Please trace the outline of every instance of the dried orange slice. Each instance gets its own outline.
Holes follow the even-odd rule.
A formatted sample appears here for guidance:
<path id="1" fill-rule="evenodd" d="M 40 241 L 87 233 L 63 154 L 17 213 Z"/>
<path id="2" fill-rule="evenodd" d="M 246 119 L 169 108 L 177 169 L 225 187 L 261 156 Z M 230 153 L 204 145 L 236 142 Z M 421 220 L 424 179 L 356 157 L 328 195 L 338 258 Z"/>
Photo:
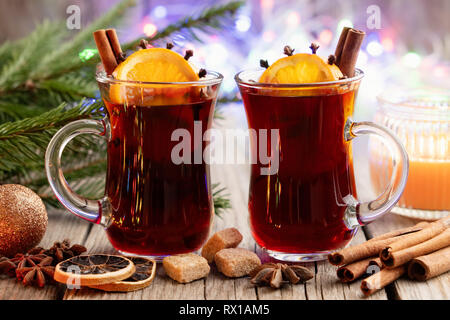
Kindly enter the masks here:
<path id="1" fill-rule="evenodd" d="M 199 77 L 188 62 L 179 54 L 166 48 L 151 48 L 137 51 L 131 55 L 114 70 L 113 75 L 115 79 L 128 81 L 151 82 L 183 82 L 198 81 Z M 172 86 L 152 84 L 138 84 L 134 85 L 114 84 L 110 90 L 110 96 L 111 102 L 121 104 L 149 105 L 161 103 L 161 95 L 169 99 L 182 96 L 189 90 L 187 86 Z"/>
<path id="2" fill-rule="evenodd" d="M 139 257 L 128 257 L 134 264 L 136 269 L 134 274 L 128 278 L 124 280 L 118 281 L 112 283 L 100 285 L 90 285 L 89 287 L 105 291 L 112 292 L 128 292 L 137 290 L 142 289 L 150 285 L 155 277 L 156 273 L 156 261 L 150 259 Z"/>
<path id="3" fill-rule="evenodd" d="M 126 279 L 130 277 L 135 271 L 135 266 L 132 261 L 122 256 L 109 255 L 105 254 L 94 254 L 92 255 L 86 255 L 76 256 L 61 262 L 55 266 L 54 280 L 65 284 L 85 286 L 106 284 Z"/>
<path id="4" fill-rule="evenodd" d="M 331 65 L 327 63 L 320 57 L 314 54 L 301 53 L 279 59 L 268 68 L 265 71 L 260 77 L 259 82 L 263 83 L 282 84 L 290 84 L 313 83 L 339 80 L 343 75 L 339 68 L 335 64 Z"/>

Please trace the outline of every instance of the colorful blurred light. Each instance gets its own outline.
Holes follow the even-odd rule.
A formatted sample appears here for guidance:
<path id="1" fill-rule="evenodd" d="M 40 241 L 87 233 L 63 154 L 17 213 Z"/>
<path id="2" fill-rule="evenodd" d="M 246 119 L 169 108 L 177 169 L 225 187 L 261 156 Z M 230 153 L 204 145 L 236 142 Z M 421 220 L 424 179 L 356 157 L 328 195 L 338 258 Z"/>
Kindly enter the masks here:
<path id="1" fill-rule="evenodd" d="M 289 13 L 287 17 L 287 24 L 293 26 L 297 26 L 300 22 L 300 16 L 298 12 L 293 11 Z"/>
<path id="2" fill-rule="evenodd" d="M 264 32 L 262 37 L 265 42 L 271 42 L 276 39 L 276 34 L 272 31 L 268 31 Z"/>
<path id="3" fill-rule="evenodd" d="M 84 62 L 92 58 L 98 51 L 97 49 L 85 49 L 79 53 L 79 58 Z"/>
<path id="4" fill-rule="evenodd" d="M 381 43 L 385 51 L 390 52 L 392 52 L 394 49 L 394 43 L 391 37 L 386 37 L 382 39 Z"/>
<path id="5" fill-rule="evenodd" d="M 242 15 L 238 17 L 235 24 L 236 29 L 240 32 L 246 32 L 250 29 L 251 25 L 251 21 L 250 17 L 243 15 Z"/>
<path id="6" fill-rule="evenodd" d="M 353 26 L 353 24 L 351 20 L 349 19 L 341 19 L 338 23 L 337 27 L 337 31 L 340 33 L 344 27 L 348 27 L 352 28 Z"/>
<path id="7" fill-rule="evenodd" d="M 154 8 L 152 12 L 154 16 L 154 17 L 159 18 L 165 18 L 167 15 L 167 10 L 165 6 L 159 5 Z"/>
<path id="8" fill-rule="evenodd" d="M 152 38 L 157 32 L 157 28 L 154 24 L 150 23 L 148 23 L 144 25 L 143 31 L 146 35 L 147 37 Z"/>
<path id="9" fill-rule="evenodd" d="M 412 68 L 416 68 L 420 65 L 421 61 L 422 60 L 420 55 L 418 53 L 414 52 L 407 52 L 402 58 L 402 62 L 404 66 Z"/>
<path id="10" fill-rule="evenodd" d="M 377 57 L 383 54 L 384 50 L 383 47 L 378 41 L 374 40 L 370 42 L 369 43 L 366 49 L 369 54 L 373 56 Z"/>
<path id="11" fill-rule="evenodd" d="M 319 35 L 319 39 L 318 39 L 320 43 L 326 46 L 331 42 L 333 38 L 333 34 L 331 30 L 325 29 Z"/>
<path id="12" fill-rule="evenodd" d="M 270 9 L 272 8 L 274 4 L 274 0 L 260 0 L 261 4 L 261 7 L 264 9 Z"/>

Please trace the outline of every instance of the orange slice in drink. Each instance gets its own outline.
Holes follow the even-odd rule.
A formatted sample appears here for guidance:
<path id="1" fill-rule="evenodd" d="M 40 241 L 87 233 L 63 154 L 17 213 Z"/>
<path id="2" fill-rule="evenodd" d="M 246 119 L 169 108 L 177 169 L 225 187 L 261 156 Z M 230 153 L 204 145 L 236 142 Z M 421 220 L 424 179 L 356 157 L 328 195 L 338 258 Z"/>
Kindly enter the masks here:
<path id="1" fill-rule="evenodd" d="M 131 55 L 114 70 L 113 77 L 118 80 L 144 82 L 182 82 L 199 81 L 198 75 L 187 61 L 179 54 L 173 51 L 163 48 L 151 48 L 137 51 Z M 113 84 L 110 89 L 110 98 L 111 102 L 119 104 L 138 105 L 142 106 L 149 105 L 169 104 L 171 103 L 182 102 L 182 98 L 190 89 L 188 85 L 151 84 L 147 83 L 126 84 Z"/>
<path id="2" fill-rule="evenodd" d="M 331 65 L 315 54 L 301 53 L 279 59 L 268 68 L 267 68 L 258 81 L 262 83 L 283 84 L 291 84 L 314 83 L 340 80 L 338 79 L 344 76 L 335 64 Z"/>

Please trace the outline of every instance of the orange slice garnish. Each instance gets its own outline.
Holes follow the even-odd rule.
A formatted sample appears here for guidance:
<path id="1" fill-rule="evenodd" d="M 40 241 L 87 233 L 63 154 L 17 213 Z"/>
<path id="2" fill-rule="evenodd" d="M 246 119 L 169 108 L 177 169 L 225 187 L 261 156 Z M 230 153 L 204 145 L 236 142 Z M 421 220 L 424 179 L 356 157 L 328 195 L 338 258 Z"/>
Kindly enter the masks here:
<path id="1" fill-rule="evenodd" d="M 265 71 L 260 77 L 259 82 L 263 83 L 282 84 L 291 84 L 314 83 L 339 80 L 343 75 L 339 68 L 335 64 L 330 65 L 321 58 L 315 54 L 301 53 L 279 59 L 268 68 Z"/>
<path id="2" fill-rule="evenodd" d="M 198 75 L 187 61 L 179 54 L 173 51 L 162 48 L 151 48 L 137 51 L 131 55 L 114 70 L 113 75 L 115 79 L 127 81 L 152 82 L 182 82 L 199 81 Z M 110 98 L 111 102 L 119 104 L 138 105 L 143 106 L 148 105 L 178 103 L 182 102 L 182 96 L 189 91 L 189 87 L 184 85 L 137 84 L 113 84 L 110 89 Z"/>

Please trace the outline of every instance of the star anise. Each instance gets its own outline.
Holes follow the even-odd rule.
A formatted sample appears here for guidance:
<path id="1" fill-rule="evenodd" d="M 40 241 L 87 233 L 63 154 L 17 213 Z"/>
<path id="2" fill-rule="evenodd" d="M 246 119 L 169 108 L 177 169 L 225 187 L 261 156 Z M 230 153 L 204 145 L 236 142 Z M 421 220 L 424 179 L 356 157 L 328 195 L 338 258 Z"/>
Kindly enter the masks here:
<path id="1" fill-rule="evenodd" d="M 304 267 L 297 265 L 289 265 L 278 263 L 267 263 L 260 266 L 254 270 L 250 274 L 252 283 L 258 285 L 269 285 L 273 288 L 280 288 L 283 283 L 289 282 L 295 284 L 300 282 L 304 282 L 312 278 L 313 276 L 312 272 L 308 269 Z"/>
<path id="2" fill-rule="evenodd" d="M 88 250 L 84 246 L 77 244 L 70 246 L 70 242 L 67 238 L 61 242 L 55 242 L 53 246 L 49 249 L 44 251 L 43 253 L 53 258 L 55 264 L 73 257 L 78 256 Z"/>
<path id="3" fill-rule="evenodd" d="M 0 257 L 0 274 L 7 274 L 12 277 L 16 276 L 15 275 L 15 273 L 16 265 L 12 262 L 6 257 Z"/>
<path id="4" fill-rule="evenodd" d="M 55 267 L 51 265 L 53 260 L 53 257 L 46 256 L 46 258 L 42 259 L 39 263 L 35 263 L 32 259 L 26 260 L 30 265 L 24 266 L 16 269 L 16 276 L 18 280 L 23 282 L 24 285 L 35 285 L 41 288 L 44 287 L 47 281 L 53 281 Z"/>

